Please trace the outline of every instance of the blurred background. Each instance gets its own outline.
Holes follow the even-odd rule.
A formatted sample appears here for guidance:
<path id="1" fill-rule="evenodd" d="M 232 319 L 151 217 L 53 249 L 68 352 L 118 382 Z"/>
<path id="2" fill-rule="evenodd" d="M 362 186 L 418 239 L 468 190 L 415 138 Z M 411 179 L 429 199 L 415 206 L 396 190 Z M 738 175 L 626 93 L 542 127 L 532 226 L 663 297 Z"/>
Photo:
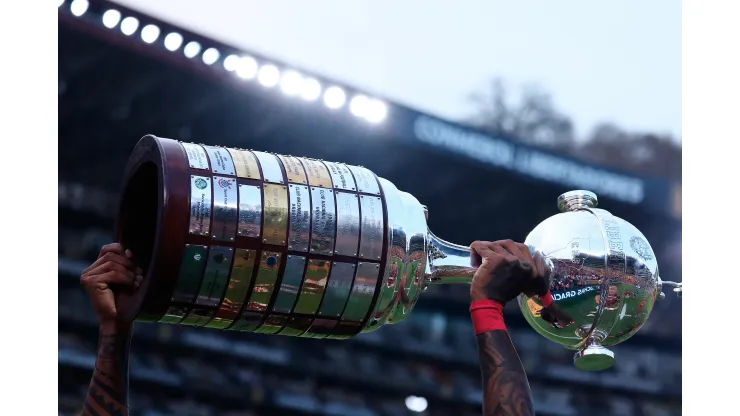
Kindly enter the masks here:
<path id="1" fill-rule="evenodd" d="M 601 206 L 636 225 L 650 240 L 666 279 L 681 281 L 681 132 L 636 132 L 615 123 L 597 123 L 584 134 L 573 116 L 558 108 L 552 94 L 537 85 L 517 84 L 496 76 L 479 88 L 462 92 L 471 109 L 454 121 L 395 102 L 269 56 L 227 45 L 119 4 L 103 1 L 59 0 L 59 415 L 79 414 L 94 364 L 97 336 L 96 317 L 79 285 L 79 274 L 96 258 L 99 248 L 113 239 L 112 232 L 123 168 L 136 141 L 147 133 L 180 140 L 298 155 L 366 166 L 429 207 L 429 226 L 438 236 L 463 245 L 477 239 L 523 239 L 536 224 L 556 212 L 556 196 L 577 187 L 598 193 Z M 137 323 L 130 366 L 132 415 L 349 415 L 354 416 L 479 415 L 482 397 L 476 347 L 468 312 L 468 288 L 464 286 L 430 287 L 409 319 L 345 341 L 304 339 Z M 663 416 L 681 414 L 681 303 L 669 292 L 640 332 L 626 343 L 614 347 L 618 365 L 604 373 L 581 373 L 572 366 L 572 353 L 534 333 L 516 309 L 506 309 L 506 322 L 528 374 L 538 415 L 630 415 Z"/>

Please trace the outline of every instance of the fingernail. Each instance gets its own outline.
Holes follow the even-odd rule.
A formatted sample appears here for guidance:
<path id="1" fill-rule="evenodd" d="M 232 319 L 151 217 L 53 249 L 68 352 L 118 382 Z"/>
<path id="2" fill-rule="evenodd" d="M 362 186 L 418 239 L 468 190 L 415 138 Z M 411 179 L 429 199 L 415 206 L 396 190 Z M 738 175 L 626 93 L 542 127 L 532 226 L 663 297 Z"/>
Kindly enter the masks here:
<path id="1" fill-rule="evenodd" d="M 143 276 L 141 275 L 137 275 L 136 278 L 135 277 L 137 283 L 141 283 L 139 282 L 143 281 Z"/>
<path id="2" fill-rule="evenodd" d="M 138 288 L 139 287 L 141 283 L 139 281 L 135 281 L 134 284 L 134 288 Z"/>
<path id="3" fill-rule="evenodd" d="M 125 255 L 130 258 L 131 256 L 132 258 L 132 254 L 131 250 L 127 249 L 125 251 Z"/>

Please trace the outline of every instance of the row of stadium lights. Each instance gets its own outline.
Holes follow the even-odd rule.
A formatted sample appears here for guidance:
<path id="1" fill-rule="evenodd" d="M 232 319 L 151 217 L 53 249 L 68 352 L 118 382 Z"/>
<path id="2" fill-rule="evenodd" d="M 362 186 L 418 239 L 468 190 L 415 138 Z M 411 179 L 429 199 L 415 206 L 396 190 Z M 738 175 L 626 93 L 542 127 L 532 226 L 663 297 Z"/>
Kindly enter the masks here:
<path id="1" fill-rule="evenodd" d="M 255 80 L 266 88 L 279 87 L 286 96 L 299 97 L 307 101 L 315 101 L 321 98 L 324 105 L 331 110 L 339 110 L 347 105 L 347 93 L 339 86 L 330 86 L 324 90 L 319 80 L 305 76 L 294 70 L 281 70 L 275 65 L 268 63 L 260 64 L 254 57 L 231 54 L 223 58 L 221 62 L 225 70 L 246 81 Z M 102 22 L 105 27 L 112 30 L 118 28 L 125 36 L 134 36 L 138 31 L 142 41 L 151 45 L 159 39 L 162 31 L 154 24 L 145 25 L 139 32 L 140 23 L 136 17 L 130 16 L 124 18 L 119 10 L 111 9 L 103 13 Z M 204 50 L 199 42 L 191 41 L 183 45 L 184 39 L 182 35 L 176 32 L 171 32 L 164 36 L 163 46 L 171 52 L 181 51 L 186 58 L 194 59 L 199 56 L 204 64 L 210 66 L 216 64 L 222 57 L 218 49 L 211 47 Z M 348 103 L 350 114 L 374 124 L 384 121 L 388 111 L 387 105 L 381 101 L 358 93 Z M 88 0 L 73 0 L 70 5 L 70 10 L 73 15 L 79 17 L 84 15 L 89 6 Z M 58 0 L 59 7 L 63 6 L 66 0 Z"/>

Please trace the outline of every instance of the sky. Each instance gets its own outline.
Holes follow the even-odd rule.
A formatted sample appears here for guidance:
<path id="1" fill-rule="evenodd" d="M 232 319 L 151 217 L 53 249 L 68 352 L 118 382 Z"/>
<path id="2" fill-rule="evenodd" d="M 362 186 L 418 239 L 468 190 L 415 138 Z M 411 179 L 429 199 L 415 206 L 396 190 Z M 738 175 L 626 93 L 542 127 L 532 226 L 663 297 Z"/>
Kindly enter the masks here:
<path id="1" fill-rule="evenodd" d="M 441 117 L 456 120 L 465 119 L 475 112 L 468 96 L 475 91 L 484 91 L 492 78 L 499 77 L 513 87 L 530 84 L 538 85 L 551 93 L 556 107 L 573 118 L 579 136 L 585 136 L 597 122 L 614 122 L 628 130 L 670 134 L 680 141 L 681 131 L 681 2 L 674 0 L 625 0 L 617 1 L 563 0 L 559 1 L 533 0 L 506 1 L 500 0 L 310 0 L 224 0 L 213 2 L 198 0 L 115 0 L 120 3 L 222 42 L 286 62 L 319 75 L 347 83 L 360 89 Z"/>

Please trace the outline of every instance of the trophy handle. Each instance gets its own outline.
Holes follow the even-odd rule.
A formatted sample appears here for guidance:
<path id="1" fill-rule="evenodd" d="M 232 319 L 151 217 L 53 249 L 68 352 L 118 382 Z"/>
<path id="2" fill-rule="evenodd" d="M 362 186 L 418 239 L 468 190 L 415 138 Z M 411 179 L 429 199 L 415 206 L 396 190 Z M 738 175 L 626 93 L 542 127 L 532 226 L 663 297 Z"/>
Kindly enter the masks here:
<path id="1" fill-rule="evenodd" d="M 665 281 L 661 280 L 659 282 L 660 286 L 659 288 L 661 300 L 665 295 L 660 290 L 664 286 L 672 287 L 674 292 L 678 298 L 682 298 L 682 282 Z"/>
<path id="2" fill-rule="evenodd" d="M 426 278 L 428 284 L 470 284 L 477 269 L 470 266 L 470 248 L 464 246 L 451 243 L 441 239 L 435 235 L 430 231 L 428 231 L 428 262 L 429 266 Z"/>

